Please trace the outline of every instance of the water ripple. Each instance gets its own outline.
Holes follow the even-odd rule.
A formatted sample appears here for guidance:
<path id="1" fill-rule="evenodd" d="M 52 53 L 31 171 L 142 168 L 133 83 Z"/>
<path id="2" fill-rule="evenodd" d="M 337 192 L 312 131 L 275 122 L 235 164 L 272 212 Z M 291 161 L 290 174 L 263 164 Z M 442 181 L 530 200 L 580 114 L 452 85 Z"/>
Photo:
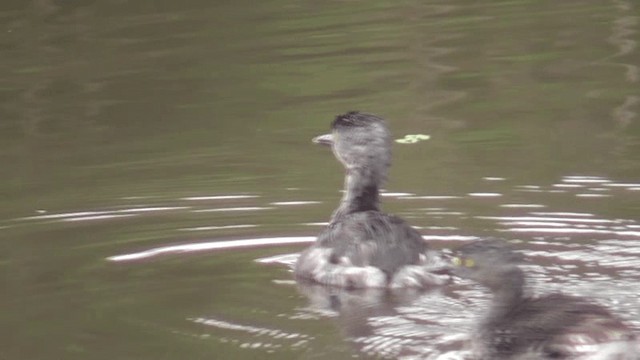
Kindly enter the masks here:
<path id="1" fill-rule="evenodd" d="M 220 241 L 193 243 L 161 247 L 151 249 L 139 252 L 108 257 L 107 260 L 117 262 L 139 260 L 148 258 L 164 254 L 169 254 L 184 253 L 213 250 L 230 249 L 251 247 L 271 245 L 282 245 L 315 242 L 316 237 L 312 236 L 302 237 L 284 237 L 264 238 L 224 241 Z"/>

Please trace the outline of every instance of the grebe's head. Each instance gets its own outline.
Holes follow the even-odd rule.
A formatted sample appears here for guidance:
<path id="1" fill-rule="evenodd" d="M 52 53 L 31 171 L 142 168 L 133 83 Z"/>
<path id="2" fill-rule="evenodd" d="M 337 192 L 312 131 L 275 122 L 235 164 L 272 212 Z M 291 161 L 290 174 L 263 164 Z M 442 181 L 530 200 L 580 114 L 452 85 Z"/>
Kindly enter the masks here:
<path id="1" fill-rule="evenodd" d="M 523 279 L 521 271 L 517 265 L 524 262 L 524 258 L 521 254 L 514 252 L 506 241 L 495 239 L 487 239 L 473 242 L 462 246 L 454 252 L 456 256 L 452 259 L 453 267 L 452 273 L 457 276 L 473 280 L 493 290 L 502 288 L 506 285 L 511 286 L 522 286 Z"/>
<path id="2" fill-rule="evenodd" d="M 390 132 L 387 127 L 385 120 L 373 114 L 352 111 L 337 116 L 331 125 L 332 133 L 319 136 L 312 140 L 316 143 L 331 146 L 336 157 L 348 170 L 364 170 L 373 176 L 377 176 L 381 182 L 385 179 L 387 170 L 391 162 L 391 152 L 392 140 Z"/>

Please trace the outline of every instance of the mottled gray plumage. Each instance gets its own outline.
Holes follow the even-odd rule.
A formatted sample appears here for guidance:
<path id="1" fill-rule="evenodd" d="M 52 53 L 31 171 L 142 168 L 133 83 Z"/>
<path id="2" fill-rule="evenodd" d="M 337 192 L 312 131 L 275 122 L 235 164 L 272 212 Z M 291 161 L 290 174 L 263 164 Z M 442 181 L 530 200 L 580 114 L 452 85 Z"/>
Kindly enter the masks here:
<path id="1" fill-rule="evenodd" d="M 429 249 L 419 233 L 398 217 L 381 212 L 379 208 L 379 190 L 386 178 L 391 159 L 392 138 L 384 120 L 376 115 L 357 112 L 350 112 L 336 117 L 332 124 L 332 134 L 315 137 L 314 142 L 331 146 L 335 156 L 346 169 L 345 191 L 340 204 L 333 214 L 329 225 L 318 237 L 316 243 L 302 253 L 295 267 L 295 275 L 321 283 L 353 288 L 372 287 L 387 287 L 424 286 L 428 284 L 443 283 L 444 277 L 428 273 L 429 268 L 441 265 L 440 255 Z"/>
<path id="2" fill-rule="evenodd" d="M 468 244 L 458 249 L 456 262 L 460 265 L 452 272 L 460 277 L 473 279 L 491 290 L 493 297 L 489 310 L 480 322 L 474 335 L 475 349 L 479 359 L 572 359 L 635 360 L 639 358 L 639 347 L 632 330 L 602 306 L 590 302 L 584 298 L 554 293 L 539 297 L 526 297 L 523 290 L 525 282 L 524 272 L 517 266 L 522 259 L 521 255 L 513 252 L 507 244 L 498 240 L 485 240 Z"/>

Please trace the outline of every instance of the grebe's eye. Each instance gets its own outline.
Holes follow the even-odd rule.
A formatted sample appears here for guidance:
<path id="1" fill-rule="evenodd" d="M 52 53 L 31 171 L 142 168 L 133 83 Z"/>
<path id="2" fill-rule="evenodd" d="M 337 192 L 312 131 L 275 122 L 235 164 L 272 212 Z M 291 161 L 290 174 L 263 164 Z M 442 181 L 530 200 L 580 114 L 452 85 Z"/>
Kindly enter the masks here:
<path id="1" fill-rule="evenodd" d="M 470 268 L 475 266 L 475 261 L 472 259 L 465 259 L 464 262 L 464 266 Z"/>

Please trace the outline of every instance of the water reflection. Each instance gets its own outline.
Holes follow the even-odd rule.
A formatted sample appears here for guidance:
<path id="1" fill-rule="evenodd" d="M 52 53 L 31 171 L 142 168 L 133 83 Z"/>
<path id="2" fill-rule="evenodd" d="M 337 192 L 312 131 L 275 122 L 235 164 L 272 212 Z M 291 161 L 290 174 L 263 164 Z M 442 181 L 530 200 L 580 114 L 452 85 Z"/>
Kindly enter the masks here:
<path id="1" fill-rule="evenodd" d="M 455 287 L 446 294 L 434 293 L 389 294 L 383 291 L 353 292 L 302 283 L 299 290 L 310 302 L 290 316 L 293 321 L 318 321 L 324 318 L 332 319 L 343 335 L 362 354 L 385 358 L 467 358 L 471 351 L 466 345 L 470 328 L 474 323 L 474 308 L 468 305 L 486 300 L 480 291 L 466 285 Z M 528 266 L 536 288 L 545 290 L 571 287 L 573 293 L 588 295 L 594 292 L 594 282 L 601 284 L 598 294 L 615 293 L 609 305 L 628 310 L 623 314 L 637 324 L 638 311 L 629 312 L 639 298 L 634 287 L 622 291 L 607 284 L 620 281 L 620 277 L 640 278 L 638 256 L 640 245 L 637 241 L 600 239 L 596 244 L 593 240 L 580 243 L 567 241 L 566 235 L 578 233 L 623 236 L 640 239 L 636 229 L 640 226 L 634 220 L 602 218 L 593 212 L 554 211 L 552 206 L 537 204 L 497 204 L 494 211 L 503 208 L 526 212 L 517 216 L 483 215 L 474 218 L 494 223 L 493 227 L 503 228 L 508 231 L 532 232 L 534 237 L 523 244 L 528 255 L 544 265 Z M 455 247 L 456 242 L 473 240 L 478 237 L 460 235 L 460 227 L 424 226 L 422 230 L 446 232 L 444 235 L 423 235 L 427 241 L 440 241 L 439 247 Z M 418 208 L 410 213 L 418 211 L 431 220 L 464 216 L 464 212 L 443 210 L 455 209 L 461 205 L 456 198 L 442 202 L 442 207 Z M 258 242 L 220 241 L 224 247 L 286 244 L 285 239 L 264 239 Z M 278 263 L 290 268 L 295 261 L 297 254 L 286 254 L 258 260 L 262 264 Z M 552 185 L 535 187 L 543 193 L 553 196 L 567 195 L 554 192 Z M 264 342 L 239 342 L 237 346 L 253 346 L 259 349 Z M 214 250 L 214 245 L 192 247 L 197 250 Z M 401 196 L 396 201 L 416 201 L 418 196 L 408 198 Z M 155 249 L 145 254 L 159 255 L 165 252 Z M 505 190 L 505 197 L 510 198 L 512 193 Z M 312 236 L 301 241 L 315 241 Z M 547 211 L 540 211 L 541 207 L 551 208 Z M 511 189 L 516 194 L 519 187 Z M 323 227 L 327 223 L 315 223 Z M 313 346 L 313 342 L 302 345 Z M 289 239 L 295 243 L 299 239 Z M 188 243 L 184 250 L 192 246 Z"/>
<path id="2" fill-rule="evenodd" d="M 294 349 L 306 345 L 311 337 L 310 335 L 297 333 L 290 333 L 276 329 L 263 328 L 250 325 L 243 325 L 210 318 L 194 318 L 187 320 L 197 324 L 201 324 L 210 327 L 223 330 L 227 332 L 243 332 L 251 335 L 250 338 L 243 342 L 236 339 L 225 339 L 225 342 L 229 342 L 237 346 L 242 349 L 251 349 L 273 353 L 277 350 L 283 347 Z"/>
<path id="3" fill-rule="evenodd" d="M 303 243 L 307 243 L 315 241 L 315 237 L 291 237 L 287 238 L 276 238 L 250 239 L 226 241 L 219 241 L 185 244 L 161 247 L 135 253 L 111 256 L 106 260 L 115 261 L 127 261 L 144 259 L 163 254 L 170 254 L 227 249 L 236 249 L 240 248 L 273 245 L 282 245 Z"/>
<path id="4" fill-rule="evenodd" d="M 334 317 L 341 334 L 357 348 L 360 353 L 379 358 L 392 359 L 417 357 L 422 358 L 429 358 L 447 353 L 447 356 L 460 356 L 469 350 L 459 350 L 466 337 L 456 312 L 462 304 L 443 297 L 439 290 L 397 289 L 372 289 L 348 290 L 300 281 L 297 288 L 309 300 L 309 305 L 299 309 L 296 318 L 310 319 L 314 316 L 304 314 L 318 314 L 323 317 Z M 457 350 L 447 351 L 452 348 Z"/>
<path id="5" fill-rule="evenodd" d="M 402 212 L 422 230 L 424 239 L 439 249 L 454 248 L 460 243 L 479 239 L 479 235 L 465 231 L 465 221 L 479 221 L 498 233 L 515 234 L 521 240 L 524 252 L 534 260 L 527 267 L 534 290 L 544 292 L 556 290 L 584 296 L 599 295 L 593 300 L 612 307 L 634 326 L 640 325 L 640 314 L 637 309 L 640 291 L 637 286 L 640 275 L 640 226 L 636 220 L 603 216 L 598 208 L 582 209 L 558 205 L 554 201 L 559 197 L 570 197 L 584 188 L 568 187 L 565 193 L 554 192 L 554 181 L 546 185 L 527 185 L 540 191 L 522 198 L 520 190 L 523 186 L 502 187 L 501 197 L 494 199 L 468 195 L 459 195 L 434 199 L 422 194 L 390 196 L 390 203 L 412 205 Z M 260 325 L 250 318 L 221 317 L 197 311 L 187 321 L 215 330 L 202 332 L 198 337 L 203 342 L 213 336 L 230 346 L 262 353 L 278 353 L 285 350 L 306 351 L 318 348 L 318 333 L 290 330 L 300 323 L 330 321 L 357 354 L 381 358 L 460 359 L 468 358 L 472 351 L 467 345 L 469 334 L 480 314 L 475 309 L 488 299 L 484 292 L 471 284 L 462 282 L 441 291 L 397 293 L 376 291 L 350 292 L 302 283 L 298 290 L 306 298 L 304 306 L 295 305 L 280 314 L 286 319 L 281 328 Z M 46 213 L 14 219 L 11 224 L 29 223 L 36 226 L 76 219 L 92 219 L 102 216 L 112 216 L 103 220 L 123 223 L 130 220 L 116 215 L 134 215 L 138 217 L 175 216 L 199 213 L 224 200 L 225 208 L 248 208 L 237 212 L 257 216 L 265 204 L 271 204 L 269 211 L 296 206 L 307 209 L 323 206 L 322 202 L 298 200 L 287 198 L 277 201 L 266 200 L 263 194 L 254 194 L 249 198 L 223 195 L 174 198 L 164 201 L 164 206 L 150 205 L 123 206 L 107 210 L 91 210 L 63 213 Z M 219 259 L 224 256 L 213 252 L 225 250 L 225 256 L 234 251 L 241 254 L 252 249 L 278 248 L 289 245 L 315 242 L 315 236 L 251 237 L 230 240 L 225 236 L 206 235 L 210 241 L 199 238 L 189 239 L 176 235 L 162 244 L 133 252 L 106 257 L 114 264 L 133 262 L 134 267 L 150 269 L 174 259 L 190 259 L 205 252 L 210 259 Z M 232 223 L 238 220 L 231 217 L 216 225 L 200 225 L 174 228 L 184 233 L 231 231 L 249 230 L 269 225 L 258 220 L 254 223 Z M 633 196 L 635 184 L 600 178 L 597 183 L 621 185 L 608 187 L 613 198 Z M 279 264 L 282 269 L 290 269 L 297 257 L 297 252 L 257 258 L 260 264 Z M 274 283 L 265 278 L 265 287 L 284 286 L 280 291 L 293 291 L 292 275 L 287 271 Z M 298 225 L 327 226 L 323 222 L 302 223 Z M 587 179 L 563 178 L 575 182 Z M 122 245 L 120 251 L 131 246 Z"/>
<path id="6" fill-rule="evenodd" d="M 170 211 L 190 209 L 189 207 L 174 206 L 176 207 L 138 207 L 108 211 L 85 211 L 69 213 L 62 213 L 41 215 L 19 218 L 16 220 L 48 220 L 71 221 L 76 221 L 100 219 L 107 219 L 128 216 L 135 216 L 144 213 L 162 211 Z"/>

